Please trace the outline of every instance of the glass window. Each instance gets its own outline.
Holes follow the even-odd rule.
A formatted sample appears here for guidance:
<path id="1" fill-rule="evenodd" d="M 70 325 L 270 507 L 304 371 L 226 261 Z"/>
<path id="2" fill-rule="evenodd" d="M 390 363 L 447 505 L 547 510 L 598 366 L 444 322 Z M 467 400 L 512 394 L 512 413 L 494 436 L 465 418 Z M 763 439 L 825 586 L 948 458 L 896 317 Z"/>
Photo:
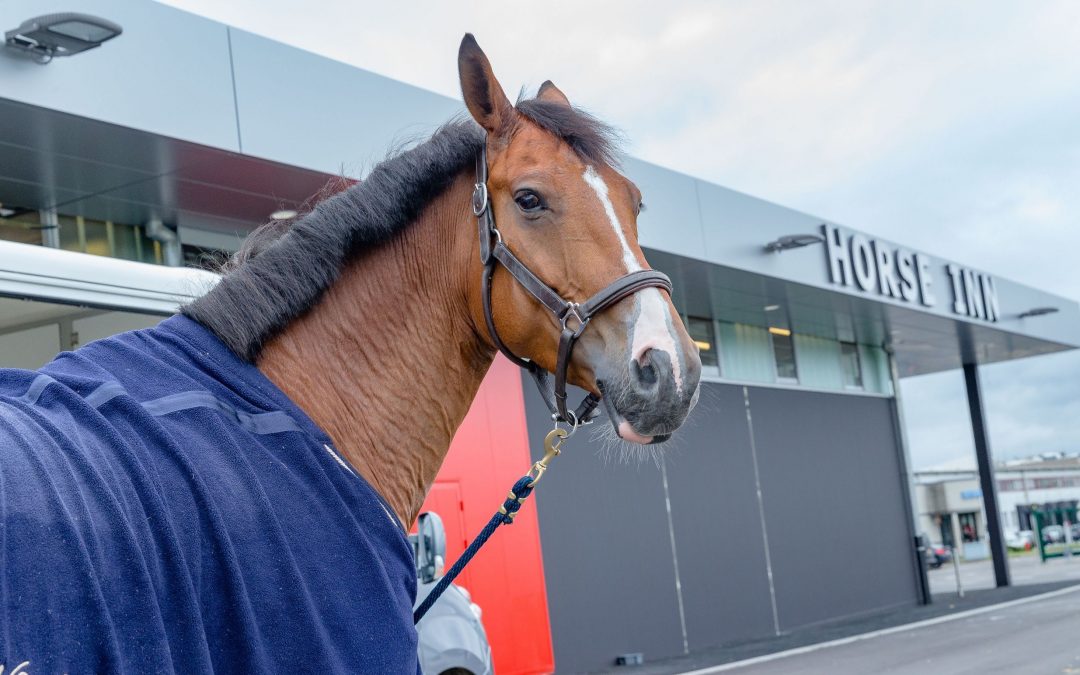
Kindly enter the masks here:
<path id="1" fill-rule="evenodd" d="M 777 379 L 782 382 L 797 382 L 797 372 L 794 346 L 790 330 L 778 328 L 770 328 L 769 332 L 771 337 L 776 370 Z"/>
<path id="2" fill-rule="evenodd" d="M 863 389 L 863 380 L 859 355 L 859 351 L 855 343 L 840 342 L 841 354 L 841 363 L 842 367 L 843 383 L 846 388 L 852 388 Z"/>
<path id="3" fill-rule="evenodd" d="M 958 518 L 962 541 L 966 543 L 979 541 L 980 535 L 978 528 L 978 523 L 977 514 L 973 512 L 967 513 L 959 513 Z"/>
<path id="4" fill-rule="evenodd" d="M 113 232 L 112 245 L 113 255 L 118 258 L 129 260 L 139 260 L 139 253 L 137 245 L 138 237 L 137 228 L 129 225 L 118 223 L 112 224 L 112 234 Z"/>
<path id="5" fill-rule="evenodd" d="M 81 252 L 85 252 L 85 234 L 76 218 L 64 215 L 58 215 L 59 231 L 59 240 L 61 249 Z"/>
<path id="6" fill-rule="evenodd" d="M 40 217 L 38 212 L 0 204 L 0 239 L 21 243 L 43 245 L 43 229 L 40 223 Z"/>
<path id="7" fill-rule="evenodd" d="M 183 243 L 182 250 L 185 266 L 200 268 L 212 271 L 220 271 L 223 265 L 229 259 L 229 252 L 217 249 L 205 248 Z"/>
<path id="8" fill-rule="evenodd" d="M 698 347 L 702 366 L 715 368 L 719 366 L 718 352 L 713 320 L 709 319 L 696 317 L 687 317 L 687 329 L 691 338 Z"/>
<path id="9" fill-rule="evenodd" d="M 111 224 L 106 222 L 90 219 L 84 219 L 80 218 L 83 222 L 85 230 L 85 252 L 96 255 L 105 256 L 111 256 Z"/>

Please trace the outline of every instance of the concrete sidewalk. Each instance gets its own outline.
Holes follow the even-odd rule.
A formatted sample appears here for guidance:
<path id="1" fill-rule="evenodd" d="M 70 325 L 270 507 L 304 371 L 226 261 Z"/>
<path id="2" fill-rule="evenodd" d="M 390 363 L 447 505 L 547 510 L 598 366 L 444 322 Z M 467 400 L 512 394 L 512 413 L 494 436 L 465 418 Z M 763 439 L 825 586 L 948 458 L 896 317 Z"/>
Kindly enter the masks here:
<path id="1" fill-rule="evenodd" d="M 693 655 L 665 660 L 634 667 L 621 667 L 597 672 L 624 675 L 672 675 L 745 660 L 913 623 L 1072 587 L 1078 585 L 1075 579 L 997 589 L 976 590 L 966 593 L 963 600 L 951 594 L 936 596 L 932 605 L 907 607 L 845 620 L 798 629 L 775 638 L 723 646 L 697 652 Z M 1080 591 L 1066 595 L 1076 606 L 1080 606 Z M 912 651 L 909 658 L 916 659 L 921 656 Z M 1075 615 L 1080 618 L 1080 612 L 1073 609 Z M 788 672 L 780 670 L 767 672 Z"/>

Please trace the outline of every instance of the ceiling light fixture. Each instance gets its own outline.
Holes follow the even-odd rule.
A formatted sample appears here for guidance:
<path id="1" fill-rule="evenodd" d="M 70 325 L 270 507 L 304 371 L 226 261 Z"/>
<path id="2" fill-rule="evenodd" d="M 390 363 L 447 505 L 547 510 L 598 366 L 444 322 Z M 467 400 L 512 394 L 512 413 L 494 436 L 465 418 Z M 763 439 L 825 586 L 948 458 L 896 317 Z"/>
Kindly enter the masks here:
<path id="1" fill-rule="evenodd" d="M 269 217 L 274 220 L 289 220 L 296 217 L 299 213 L 295 210 L 287 209 L 283 209 L 273 212 Z"/>
<path id="2" fill-rule="evenodd" d="M 822 235 L 809 233 L 805 234 L 786 235 L 766 244 L 764 248 L 768 252 L 780 252 L 786 250 L 803 247 L 820 243 L 824 243 L 825 239 Z"/>
<path id="3" fill-rule="evenodd" d="M 91 15 L 76 13 L 59 13 L 36 17 L 23 22 L 20 26 L 5 33 L 5 46 L 27 53 L 39 63 L 44 64 L 48 63 L 55 57 L 71 56 L 97 47 L 122 33 L 122 27 L 116 23 Z"/>
<path id="4" fill-rule="evenodd" d="M 784 336 L 790 336 L 793 332 L 789 329 L 777 327 L 769 327 L 768 332 L 775 335 Z"/>
<path id="5" fill-rule="evenodd" d="M 763 308 L 765 312 L 771 312 L 780 309 L 780 305 L 776 304 L 770 304 L 772 305 L 767 305 Z"/>

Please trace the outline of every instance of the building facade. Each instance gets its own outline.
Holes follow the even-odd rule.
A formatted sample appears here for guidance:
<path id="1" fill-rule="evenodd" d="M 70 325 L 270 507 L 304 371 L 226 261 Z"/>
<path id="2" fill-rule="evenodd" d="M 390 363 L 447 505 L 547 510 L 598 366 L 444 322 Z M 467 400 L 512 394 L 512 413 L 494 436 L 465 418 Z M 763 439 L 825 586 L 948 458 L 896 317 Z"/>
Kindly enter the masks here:
<path id="1" fill-rule="evenodd" d="M 1048 514 L 1047 523 L 1061 525 L 1060 511 L 1075 510 L 1080 502 L 1080 456 L 1052 456 L 1002 462 L 997 465 L 996 476 L 1001 524 L 1008 534 L 1037 530 L 1032 514 L 1036 509 Z M 916 505 L 920 528 L 933 542 L 955 547 L 967 557 L 986 557 L 986 516 L 977 471 L 972 467 L 922 471 L 916 473 Z"/>
<path id="2" fill-rule="evenodd" d="M 640 240 L 652 265 L 672 276 L 674 301 L 701 351 L 705 370 L 699 407 L 657 463 L 626 463 L 586 433 L 578 435 L 522 515 L 475 562 L 463 581 L 481 607 L 499 673 L 576 672 L 608 667 L 621 654 L 641 653 L 648 661 L 733 642 L 772 636 L 806 625 L 925 601 L 925 577 L 914 546 L 916 533 L 898 378 L 1073 349 L 1080 341 L 1080 311 L 1075 302 L 630 157 L 622 167 L 648 197 L 649 209 L 639 219 Z M 243 236 L 277 212 L 295 210 L 344 172 L 356 179 L 401 135 L 421 135 L 462 110 L 460 102 L 161 5 L 135 0 L 10 0 L 0 6 L 0 24 L 7 30 L 36 15 L 74 9 L 121 23 L 124 34 L 92 51 L 40 65 L 0 48 L 0 345 L 0 366 L 36 367 L 59 351 L 116 331 L 149 325 L 213 282 L 212 276 L 182 269 L 236 249 Z M 533 389 L 507 361 L 496 360 L 427 502 L 447 523 L 450 559 L 480 528 L 511 482 L 538 456 L 551 421 Z M 316 91 L 318 104 L 297 104 Z"/>

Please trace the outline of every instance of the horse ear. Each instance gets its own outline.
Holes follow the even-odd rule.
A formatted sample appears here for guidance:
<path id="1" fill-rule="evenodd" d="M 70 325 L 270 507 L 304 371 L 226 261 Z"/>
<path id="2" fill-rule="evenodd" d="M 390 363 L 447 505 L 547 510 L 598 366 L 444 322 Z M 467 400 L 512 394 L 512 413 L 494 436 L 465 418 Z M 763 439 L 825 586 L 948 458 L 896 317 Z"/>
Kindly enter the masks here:
<path id="1" fill-rule="evenodd" d="M 495 77 L 489 61 L 471 33 L 464 36 L 459 49 L 458 64 L 461 87 L 466 107 L 477 122 L 492 135 L 499 136 L 508 129 L 514 115 L 513 107 Z"/>
<path id="2" fill-rule="evenodd" d="M 571 105 L 568 99 L 565 95 L 551 80 L 546 80 L 540 87 L 536 98 L 538 100 L 561 104 L 567 106 Z"/>

